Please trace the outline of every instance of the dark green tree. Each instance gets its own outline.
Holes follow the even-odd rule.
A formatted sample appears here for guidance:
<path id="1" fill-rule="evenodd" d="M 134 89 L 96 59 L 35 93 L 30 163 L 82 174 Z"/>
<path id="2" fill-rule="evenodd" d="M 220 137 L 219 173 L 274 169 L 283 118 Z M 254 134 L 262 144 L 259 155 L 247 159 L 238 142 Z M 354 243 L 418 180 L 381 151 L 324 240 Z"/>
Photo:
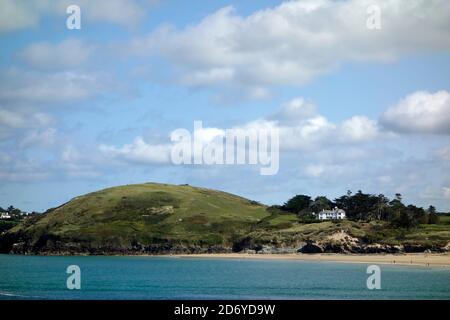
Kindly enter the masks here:
<path id="1" fill-rule="evenodd" d="M 311 201 L 311 197 L 306 195 L 296 195 L 285 203 L 283 207 L 284 210 L 292 212 L 297 214 L 304 210 L 308 210 L 310 209 Z"/>
<path id="2" fill-rule="evenodd" d="M 427 211 L 428 215 L 428 224 L 438 224 L 440 220 L 439 216 L 436 211 L 436 209 L 434 206 L 430 205 Z"/>
<path id="3" fill-rule="evenodd" d="M 313 212 L 319 212 L 323 210 L 330 210 L 333 206 L 333 202 L 330 200 L 325 196 L 317 196 L 311 204 L 311 208 Z"/>

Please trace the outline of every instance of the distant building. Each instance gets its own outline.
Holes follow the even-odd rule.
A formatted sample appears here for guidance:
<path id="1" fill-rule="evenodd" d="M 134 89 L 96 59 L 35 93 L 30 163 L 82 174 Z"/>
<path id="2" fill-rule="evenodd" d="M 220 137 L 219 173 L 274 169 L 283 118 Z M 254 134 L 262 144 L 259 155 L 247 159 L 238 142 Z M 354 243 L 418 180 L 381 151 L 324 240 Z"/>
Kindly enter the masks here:
<path id="1" fill-rule="evenodd" d="M 0 219 L 9 219 L 12 217 L 7 213 L 9 212 L 3 212 L 1 213 L 0 214 Z"/>
<path id="2" fill-rule="evenodd" d="M 346 214 L 344 210 L 336 207 L 334 209 L 330 210 L 324 210 L 314 215 L 320 220 L 341 220 L 346 218 Z"/>

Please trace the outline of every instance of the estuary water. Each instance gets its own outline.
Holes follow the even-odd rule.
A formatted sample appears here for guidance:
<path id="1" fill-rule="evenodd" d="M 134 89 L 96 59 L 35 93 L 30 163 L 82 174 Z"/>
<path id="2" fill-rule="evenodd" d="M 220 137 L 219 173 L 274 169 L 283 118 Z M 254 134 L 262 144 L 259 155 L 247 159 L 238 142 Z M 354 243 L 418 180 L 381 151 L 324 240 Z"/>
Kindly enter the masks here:
<path id="1" fill-rule="evenodd" d="M 381 289 L 368 290 L 367 285 L 367 264 L 358 264 L 326 262 L 236 259 L 162 257 L 74 256 L 32 256 L 0 255 L 0 299 L 450 299 L 450 269 L 407 266 L 381 265 Z M 66 273 L 67 267 L 76 264 L 80 269 L 80 290 L 71 290 L 67 289 L 67 280 L 70 275 Z"/>

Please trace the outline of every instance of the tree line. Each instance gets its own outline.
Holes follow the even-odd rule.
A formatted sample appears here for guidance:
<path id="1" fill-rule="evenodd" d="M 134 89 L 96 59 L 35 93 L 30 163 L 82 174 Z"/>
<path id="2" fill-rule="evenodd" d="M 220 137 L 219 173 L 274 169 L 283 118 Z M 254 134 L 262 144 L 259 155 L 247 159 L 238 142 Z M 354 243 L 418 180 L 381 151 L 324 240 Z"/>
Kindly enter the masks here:
<path id="1" fill-rule="evenodd" d="M 319 196 L 314 199 L 307 195 L 297 195 L 288 200 L 281 206 L 275 206 L 281 210 L 297 214 L 302 222 L 308 222 L 316 220 L 315 214 L 323 210 L 329 210 L 335 207 L 345 210 L 347 219 L 358 221 L 371 221 L 376 220 L 383 221 L 387 221 L 395 227 L 410 228 L 414 227 L 420 224 L 435 224 L 439 223 L 439 216 L 434 206 L 430 205 L 426 210 L 411 204 L 406 206 L 403 202 L 401 194 L 397 193 L 392 200 L 382 194 L 377 195 L 364 193 L 360 190 L 354 194 L 349 190 L 346 194 L 335 199 L 333 201 L 324 196 Z"/>
<path id="2" fill-rule="evenodd" d="M 23 212 L 19 209 L 12 206 L 10 206 L 6 208 L 8 209 L 2 209 L 4 208 L 0 207 L 0 213 L 8 213 L 11 217 L 20 216 L 22 213 Z"/>

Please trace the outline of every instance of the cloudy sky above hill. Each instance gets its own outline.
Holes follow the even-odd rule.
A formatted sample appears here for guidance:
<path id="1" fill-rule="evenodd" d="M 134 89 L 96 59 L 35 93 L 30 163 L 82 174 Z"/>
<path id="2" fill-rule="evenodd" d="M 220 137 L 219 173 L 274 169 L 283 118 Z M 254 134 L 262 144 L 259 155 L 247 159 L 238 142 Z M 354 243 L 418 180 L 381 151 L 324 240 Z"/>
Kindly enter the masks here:
<path id="1" fill-rule="evenodd" d="M 333 198 L 349 190 L 384 194 L 391 197 L 397 192 L 403 194 L 405 202 L 426 206 L 433 204 L 440 210 L 450 211 L 450 2 L 445 0 L 350 0 L 250 1 L 76 0 L 66 1 L 2 0 L 0 7 L 0 206 L 13 205 L 26 210 L 45 210 L 80 194 L 115 185 L 152 181 L 209 187 L 236 193 L 268 204 L 281 203 L 295 194 L 326 195 Z M 229 128 L 277 128 L 280 133 L 280 165 L 278 175 L 260 176 L 258 167 L 247 165 L 233 166 L 175 165 L 170 161 L 171 135 L 178 127 L 193 131 L 194 120 L 203 121 L 205 140 Z M 66 7 L 72 4 L 80 5 L 81 30 L 66 29 Z M 375 5 L 381 9 L 381 29 L 367 29 L 368 8 Z"/>

